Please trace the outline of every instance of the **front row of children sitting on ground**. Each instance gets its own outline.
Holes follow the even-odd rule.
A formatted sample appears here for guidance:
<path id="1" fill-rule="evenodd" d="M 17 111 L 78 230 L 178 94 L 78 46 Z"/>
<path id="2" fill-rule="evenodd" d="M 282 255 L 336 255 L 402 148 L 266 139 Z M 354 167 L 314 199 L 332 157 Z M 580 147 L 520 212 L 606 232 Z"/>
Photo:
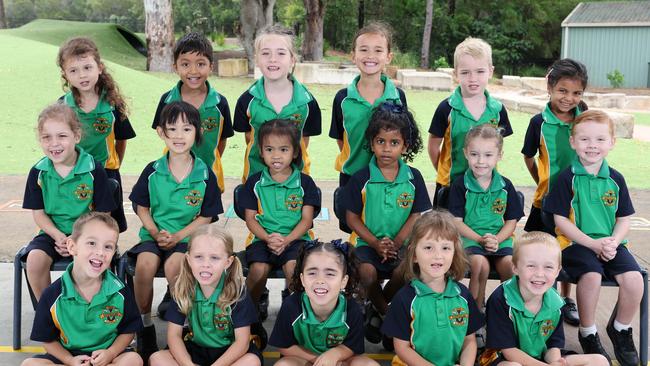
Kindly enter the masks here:
<path id="1" fill-rule="evenodd" d="M 481 365 L 525 365 L 537 362 L 555 365 L 605 365 L 610 363 L 599 341 L 594 318 L 602 275 L 615 279 L 620 286 L 618 303 L 607 328 L 619 362 L 626 365 L 639 363 L 630 325 L 644 291 L 639 267 L 624 243 L 633 209 L 623 177 L 604 160 L 614 143 L 612 122 L 604 112 L 587 111 L 573 122 L 570 142 L 578 157 L 559 177 L 545 204 L 567 241 L 575 243 L 562 250 L 556 238 L 541 232 L 526 233 L 516 241 L 512 251 L 512 232 L 523 211 L 510 182 L 493 170 L 501 156 L 502 138 L 496 128 L 486 124 L 471 129 L 464 140 L 469 169 L 450 189 L 450 214 L 431 210 L 422 175 L 401 160 L 421 145 L 410 115 L 398 105 L 384 104 L 376 110 L 366 134 L 373 156 L 368 167 L 353 175 L 344 190 L 347 223 L 354 229 L 356 246 L 341 242 L 321 243 L 308 234 L 320 202 L 313 180 L 291 165 L 299 157 L 299 134 L 289 121 L 277 120 L 264 124 L 258 133 L 260 153 L 267 168 L 248 179 L 242 198 L 253 243 L 246 248 L 252 269 L 265 277 L 273 266 L 283 266 L 292 294 L 285 298 L 268 342 L 282 353 L 279 365 L 377 364 L 364 354 L 364 318 L 357 300 L 364 296 L 386 308 L 380 332 L 394 347 L 396 364 L 472 365 L 477 357 L 476 332 L 486 326 L 486 351 L 479 356 Z M 198 364 L 251 365 L 263 363 L 258 343 L 251 343 L 251 328 L 259 322 L 251 294 L 264 288 L 262 281 L 246 286 L 240 261 L 234 254 L 232 238 L 209 222 L 223 211 L 214 174 L 189 151 L 201 137 L 197 110 L 184 102 L 172 102 L 163 109 L 158 133 L 168 147 L 167 157 L 148 164 L 130 196 L 142 221 L 141 242 L 128 254 L 137 256 L 135 294 L 108 270 L 117 249 L 118 224 L 105 213 L 115 209 L 103 169 L 76 144 L 79 134 L 78 122 L 69 108 L 62 105 L 49 106 L 39 117 L 39 139 L 46 155 L 29 173 L 25 202 L 44 231 L 30 244 L 32 253 L 46 252 L 50 261 L 71 254 L 75 259 L 61 278 L 41 292 L 31 338 L 44 343 L 47 353 L 27 360 L 23 364 L 126 365 L 141 364 L 142 358 L 128 347 L 136 332 L 141 334 L 151 320 L 141 309 L 151 306 L 151 279 L 162 262 L 172 290 L 172 302 L 166 314 L 168 349 L 145 355 L 151 365 Z M 581 317 L 580 342 L 586 355 L 563 352 L 564 338 L 561 314 L 563 300 L 552 287 L 561 267 L 577 282 L 577 298 Z M 485 258 L 474 259 L 477 254 L 493 259 L 505 282 L 492 293 L 483 312 L 475 300 L 485 288 L 481 282 L 471 291 L 458 282 L 467 271 L 469 253 L 473 270 L 484 276 Z M 394 197 L 409 212 L 382 212 L 385 197 Z M 383 231 L 382 218 L 401 221 L 397 232 Z M 463 219 L 469 210 L 481 210 L 481 225 Z M 391 282 L 382 290 L 377 280 L 384 270 Z M 374 271 L 373 276 L 359 287 L 359 273 Z M 62 187 L 73 187 L 76 199 L 62 196 Z M 275 200 L 281 191 L 292 199 L 279 205 Z M 52 229 L 71 227 L 69 238 Z"/>

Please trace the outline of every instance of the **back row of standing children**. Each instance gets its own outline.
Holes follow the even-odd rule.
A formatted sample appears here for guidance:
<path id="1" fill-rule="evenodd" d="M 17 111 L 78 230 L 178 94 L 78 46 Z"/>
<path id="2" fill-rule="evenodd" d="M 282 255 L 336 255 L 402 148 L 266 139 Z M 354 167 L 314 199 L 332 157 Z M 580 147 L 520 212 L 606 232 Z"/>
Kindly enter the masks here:
<path id="1" fill-rule="evenodd" d="M 279 28 L 270 28 L 255 41 L 256 61 L 263 76 L 238 99 L 232 125 L 228 103 L 207 81 L 212 67 L 212 49 L 205 37 L 193 33 L 183 36 L 176 45 L 174 67 L 181 81 L 161 97 L 152 126 L 167 146 L 164 156 L 146 167 L 130 195 L 142 224 L 139 244 L 127 253 L 136 258 L 135 297 L 144 327 L 138 334 L 143 356 L 158 350 L 151 315 L 153 276 L 162 264 L 174 298 L 190 235 L 223 212 L 219 191 L 224 192 L 221 157 L 233 129 L 246 134 L 242 203 L 250 233 L 245 256 L 250 271 L 246 284 L 254 306 L 259 306 L 267 275 L 273 267 L 283 267 L 288 285 L 304 268 L 295 269 L 298 252 L 310 238 L 313 216 L 320 208 L 320 196 L 309 174 L 308 138 L 321 133 L 320 109 L 314 97 L 290 74 L 296 59 L 291 36 Z M 360 30 L 353 41 L 353 60 L 361 72 L 351 85 L 335 94 L 330 134 L 341 148 L 335 166 L 339 172 L 347 224 L 353 231 L 350 241 L 355 244 L 361 282 L 371 305 L 366 309 L 366 337 L 375 342 L 381 341 L 381 323 L 390 301 L 405 283 L 403 272 L 396 271 L 417 217 L 432 207 L 420 171 L 405 164 L 422 148 L 418 127 L 407 108 L 405 93 L 381 73 L 392 57 L 390 35 L 383 27 L 374 24 Z M 118 168 L 123 158 L 127 140 L 135 136 L 127 117 L 125 104 L 91 40 L 82 38 L 68 41 L 61 49 L 58 61 L 68 93 L 61 100 L 76 113 L 76 118 L 60 106 L 50 107 L 39 116 L 39 140 L 46 155 L 29 174 L 24 206 L 34 210 L 34 219 L 43 232 L 28 245 L 28 277 L 38 298 L 50 281 L 47 269 L 52 261 L 66 256 L 73 220 L 89 210 L 112 211 L 122 229 L 126 229 L 122 210 L 113 204 L 106 177 L 120 181 Z M 449 187 L 448 204 L 471 260 L 470 294 L 482 308 L 490 265 L 494 265 L 504 281 L 512 276 L 512 234 L 524 211 L 511 182 L 494 169 L 502 155 L 503 137 L 513 133 L 504 107 L 484 90 L 493 71 L 490 46 L 478 39 L 468 39 L 458 46 L 454 57 L 455 73 L 460 87 L 436 109 L 429 131 L 429 154 L 438 172 L 436 188 Z M 586 162 L 568 157 L 569 136 L 570 122 L 585 109 L 579 98 L 586 87 L 587 73 L 579 62 L 560 59 L 548 73 L 550 102 L 543 113 L 532 118 L 522 152 L 532 176 L 539 183 L 532 211 L 540 218 L 540 202 L 564 168 Z M 625 218 L 633 213 L 622 177 L 613 173 L 614 183 L 602 183 L 609 204 L 618 210 L 604 212 L 592 235 L 608 238 L 593 244 L 592 252 L 598 255 L 589 266 L 576 269 L 578 303 L 583 315 L 579 336 L 585 352 L 606 354 L 599 342 L 593 315 L 598 294 L 580 288 L 591 288 L 605 271 L 620 281 L 622 294 L 640 298 L 638 266 L 625 247 L 619 246 L 626 232 Z M 634 301 L 618 308 L 611 333 L 618 359 L 633 362 L 636 352 L 630 342 Z M 582 244 L 585 238 L 579 234 L 582 222 L 568 213 L 587 209 L 561 207 L 557 201 L 548 205 L 564 237 Z M 606 153 L 585 152 L 585 158 L 602 162 Z M 526 230 L 551 230 L 534 219 Z M 600 268 L 614 258 L 621 258 L 612 270 Z M 70 197 L 60 188 L 69 186 L 75 197 Z M 379 281 L 382 277 L 391 279 L 382 290 Z M 533 160 L 539 150 L 539 166 Z"/>

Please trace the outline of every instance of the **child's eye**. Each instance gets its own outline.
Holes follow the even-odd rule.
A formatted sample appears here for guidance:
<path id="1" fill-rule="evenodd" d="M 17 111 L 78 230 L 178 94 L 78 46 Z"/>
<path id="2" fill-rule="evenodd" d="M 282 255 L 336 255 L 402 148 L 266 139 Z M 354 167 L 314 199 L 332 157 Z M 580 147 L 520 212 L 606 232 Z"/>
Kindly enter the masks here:
<path id="1" fill-rule="evenodd" d="M 270 147 L 264 147 L 263 151 L 264 150 L 266 152 L 271 152 L 272 150 L 272 148 Z"/>
<path id="2" fill-rule="evenodd" d="M 289 150 L 289 148 L 285 147 L 283 147 L 279 150 L 282 152 L 288 152 Z"/>
<path id="3" fill-rule="evenodd" d="M 106 244 L 105 246 L 104 244 L 104 249 L 111 251 L 114 249 L 113 245 L 111 244 Z"/>
<path id="4" fill-rule="evenodd" d="M 188 126 L 189 127 L 184 127 L 183 130 L 185 132 L 190 132 L 194 129 L 192 128 Z"/>
<path id="5" fill-rule="evenodd" d="M 95 241 L 91 241 L 93 240 L 89 241 L 88 240 L 87 245 L 92 246 L 96 245 L 95 244 Z"/>
<path id="6" fill-rule="evenodd" d="M 443 246 L 442 250 L 443 249 L 444 251 L 448 251 L 453 249 L 452 248 L 451 246 Z"/>
<path id="7" fill-rule="evenodd" d="M 213 261 L 218 261 L 220 258 L 221 257 L 215 256 L 210 256 L 210 260 Z"/>

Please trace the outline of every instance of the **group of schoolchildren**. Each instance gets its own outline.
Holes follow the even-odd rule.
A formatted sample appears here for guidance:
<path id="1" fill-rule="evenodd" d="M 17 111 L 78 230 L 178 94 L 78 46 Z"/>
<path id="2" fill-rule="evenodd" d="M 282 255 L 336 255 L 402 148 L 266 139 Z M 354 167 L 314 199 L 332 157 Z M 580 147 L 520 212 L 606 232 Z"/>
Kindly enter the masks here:
<path id="1" fill-rule="evenodd" d="M 37 137 L 45 155 L 29 172 L 24 201 L 41 231 L 26 248 L 27 277 L 38 302 L 31 339 L 42 342 L 47 353 L 25 360 L 23 365 L 261 365 L 266 276 L 275 268 L 281 268 L 287 278 L 281 308 L 268 341 L 282 354 L 276 365 L 378 365 L 364 354 L 364 337 L 395 351 L 393 365 L 605 365 L 612 362 L 600 342 L 594 319 L 603 275 L 619 283 L 619 300 L 606 329 L 621 365 L 638 364 L 630 326 L 644 290 L 640 270 L 625 242 L 633 209 L 623 176 L 604 160 L 615 141 L 612 121 L 604 112 L 588 111 L 581 98 L 588 81 L 583 64 L 566 58 L 554 63 L 547 75 L 550 100 L 544 111 L 531 119 L 521 153 L 537 187 L 524 235 L 514 239 L 515 225 L 524 214 L 522 202 L 512 183 L 495 168 L 503 153 L 504 138 L 512 133 L 506 109 L 484 89 L 493 73 L 490 45 L 470 37 L 456 47 L 453 72 L 460 86 L 436 108 L 429 130 L 428 152 L 437 174 L 433 211 L 422 173 L 407 164 L 424 148 L 418 127 L 408 108 L 404 92 L 382 73 L 392 57 L 390 32 L 375 22 L 356 32 L 351 53 L 360 75 L 335 95 L 329 135 L 339 143 L 335 166 L 340 173 L 341 228 L 352 232 L 348 241 L 315 241 L 313 221 L 322 204 L 318 189 L 310 175 L 309 138 L 321 134 L 321 112 L 314 96 L 290 74 L 297 59 L 291 34 L 277 25 L 267 28 L 255 39 L 255 58 L 262 75 L 237 101 L 232 122 L 228 102 L 207 80 L 213 65 L 212 47 L 204 35 L 186 33 L 174 46 L 174 68 L 181 80 L 161 97 L 152 126 L 166 145 L 161 157 L 145 166 L 129 197 L 142 224 L 139 243 L 127 252 L 136 262 L 132 287 L 126 285 L 109 270 L 116 252 L 119 232 L 126 230 L 124 214 L 113 198 L 122 191 L 119 170 L 129 139 L 135 137 L 123 96 L 101 60 L 95 43 L 84 37 L 71 39 L 60 48 L 58 60 L 66 94 L 38 115 Z M 250 234 L 246 243 L 247 278 L 233 248 L 232 235 L 211 224 L 223 211 L 224 180 L 221 159 L 234 130 L 245 134 L 244 182 L 239 200 Z M 160 267 L 164 269 L 170 300 L 167 310 L 167 348 L 159 350 L 152 318 L 153 280 Z M 579 340 L 585 354 L 564 351 L 563 318 L 579 323 Z M 566 283 L 561 297 L 553 286 L 561 268 L 575 280 L 579 321 Z M 74 259 L 60 278 L 50 285 L 49 265 L 68 256 Z M 503 282 L 486 300 L 486 280 L 494 268 Z M 470 271 L 469 289 L 459 282 Z M 138 353 L 129 347 L 137 333 Z"/>

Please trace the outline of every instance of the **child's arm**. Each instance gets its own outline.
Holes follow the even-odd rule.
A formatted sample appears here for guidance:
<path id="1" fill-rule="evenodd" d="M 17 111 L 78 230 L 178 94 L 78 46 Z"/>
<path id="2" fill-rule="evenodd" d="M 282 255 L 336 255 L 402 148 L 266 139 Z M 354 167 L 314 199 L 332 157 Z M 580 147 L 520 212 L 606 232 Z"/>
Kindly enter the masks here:
<path id="1" fill-rule="evenodd" d="M 338 363 L 339 361 L 343 361 L 353 356 L 354 356 L 354 352 L 344 345 L 339 345 L 333 348 L 332 348 L 318 356 L 313 362 L 313 366 L 319 366 L 334 365 Z"/>
<path id="2" fill-rule="evenodd" d="M 539 185 L 539 181 L 538 168 L 536 162 L 535 157 L 529 157 L 523 154 L 523 158 L 526 166 L 531 176 L 537 185 L 538 183 Z"/>
<path id="3" fill-rule="evenodd" d="M 403 246 L 407 238 L 412 231 L 415 222 L 420 215 L 419 211 L 418 213 L 413 213 L 410 215 L 393 240 L 396 246 L 394 249 L 396 250 Z"/>
<path id="4" fill-rule="evenodd" d="M 615 244 L 618 245 L 624 240 L 627 235 L 629 231 L 630 225 L 630 216 L 626 216 L 624 217 L 617 217 L 615 225 L 612 234 Z"/>
<path id="5" fill-rule="evenodd" d="M 172 248 L 179 242 L 185 238 L 189 236 L 197 229 L 201 226 L 205 225 L 210 224 L 212 219 L 211 217 L 197 216 L 193 221 L 182 229 L 175 233 L 171 233 L 169 239 L 166 243 L 166 245 L 161 245 L 162 249 Z"/>
<path id="6" fill-rule="evenodd" d="M 92 352 L 91 357 L 93 366 L 104 366 L 110 364 L 116 357 L 122 353 L 135 337 L 134 332 L 129 334 L 122 334 L 118 335 L 111 346 L 107 349 L 96 350 Z"/>
<path id="7" fill-rule="evenodd" d="M 348 225 L 355 233 L 381 256 L 383 257 L 382 262 L 390 258 L 398 256 L 393 247 L 391 238 L 377 238 L 367 227 L 362 221 L 359 215 L 347 209 L 346 214 L 346 221 Z"/>
<path id="8" fill-rule="evenodd" d="M 38 210 L 34 210 L 32 211 L 34 222 L 35 220 L 36 225 L 48 235 L 53 238 L 58 249 L 60 244 L 63 249 L 66 245 L 67 235 L 60 231 L 53 222 L 43 209 Z M 65 251 L 67 254 L 67 249 Z"/>
<path id="9" fill-rule="evenodd" d="M 301 219 L 291 232 L 285 237 L 284 244 L 285 246 L 290 244 L 292 241 L 300 239 L 313 225 L 314 211 L 314 207 L 310 205 L 303 205 L 301 213 Z"/>
<path id="10" fill-rule="evenodd" d="M 86 365 L 90 364 L 91 357 L 86 355 L 74 356 L 66 349 L 63 347 L 59 341 L 52 341 L 43 343 L 43 347 L 48 354 L 50 354 L 60 360 L 66 365 L 75 366 Z"/>
<path id="11" fill-rule="evenodd" d="M 167 339 L 169 350 L 176 361 L 181 366 L 189 365 L 190 366 L 195 366 L 185 346 L 182 336 L 183 327 L 170 321 L 168 322 L 167 335 Z"/>
<path id="12" fill-rule="evenodd" d="M 145 206 L 137 205 L 136 210 L 136 214 L 141 221 L 143 226 L 153 238 L 157 241 L 159 236 L 160 232 L 151 215 L 150 208 Z"/>
<path id="13" fill-rule="evenodd" d="M 555 347 L 553 348 L 548 349 L 544 356 L 544 360 L 549 364 L 560 364 L 562 357 L 560 349 Z"/>
<path id="14" fill-rule="evenodd" d="M 228 366 L 233 364 L 239 359 L 246 354 L 249 346 L 250 330 L 250 326 L 246 326 L 234 329 L 235 340 L 221 356 L 211 366 Z"/>
<path id="15" fill-rule="evenodd" d="M 443 140 L 443 138 L 435 136 L 430 133 L 428 144 L 428 153 L 433 166 L 437 172 L 438 167 L 438 163 L 440 152 L 440 146 Z"/>
<path id="16" fill-rule="evenodd" d="M 285 357 L 296 357 L 305 360 L 309 362 L 313 362 L 317 359 L 318 355 L 315 354 L 298 345 L 293 345 L 287 348 L 277 348 L 280 354 Z"/>
<path id="17" fill-rule="evenodd" d="M 258 211 L 246 208 L 245 211 L 245 222 L 247 227 L 253 235 L 263 241 L 268 243 L 269 235 L 265 229 L 261 226 L 255 217 Z"/>
<path id="18" fill-rule="evenodd" d="M 220 140 L 217 146 L 217 149 L 219 153 L 219 156 L 223 156 L 227 143 L 227 138 L 226 140 L 225 138 Z"/>
<path id="19" fill-rule="evenodd" d="M 519 196 L 511 181 L 507 178 L 503 177 L 507 194 L 506 204 L 506 208 L 503 216 L 504 224 L 496 235 L 497 245 L 510 238 L 511 238 L 515 230 L 517 222 L 524 216 L 524 213 L 521 201 Z"/>
<path id="20" fill-rule="evenodd" d="M 475 334 L 470 334 L 465 337 L 463 343 L 460 356 L 459 364 L 462 366 L 473 366 L 476 359 L 477 348 L 477 344 Z"/>
<path id="21" fill-rule="evenodd" d="M 127 144 L 127 140 L 116 140 L 115 143 L 115 150 L 118 157 L 120 163 L 122 163 L 124 159 Z"/>
<path id="22" fill-rule="evenodd" d="M 433 364 L 429 362 L 419 355 L 415 350 L 410 347 L 410 342 L 396 338 L 394 338 L 393 341 L 395 352 L 402 362 L 405 364 L 413 366 L 433 366 Z"/>
<path id="23" fill-rule="evenodd" d="M 509 348 L 505 349 L 501 349 L 502 354 L 506 360 L 511 362 L 515 362 L 522 365 L 531 366 L 543 366 L 548 365 L 544 362 L 538 361 L 538 360 L 530 356 L 523 351 L 517 348 Z"/>
<path id="24" fill-rule="evenodd" d="M 566 217 L 556 214 L 553 215 L 556 227 L 560 230 L 560 232 L 570 240 L 576 243 L 587 247 L 599 255 L 602 251 L 604 240 L 602 240 L 607 238 L 596 239 L 596 240 L 583 233 L 577 226 Z"/>
<path id="25" fill-rule="evenodd" d="M 410 213 L 411 213 L 393 240 L 394 242 L 394 249 L 397 251 L 400 247 L 404 245 L 406 240 L 411 232 L 414 224 L 417 219 L 422 213 L 432 209 L 432 203 L 427 191 L 426 184 L 422 175 L 418 169 L 409 166 L 414 178 L 410 180 L 415 188 Z"/>
<path id="26" fill-rule="evenodd" d="M 510 219 L 512 220 L 507 220 L 505 221 L 503 226 L 502 227 L 496 235 L 496 239 L 498 243 L 501 243 L 507 239 L 511 238 L 514 232 L 516 227 L 517 221 L 516 219 Z"/>

